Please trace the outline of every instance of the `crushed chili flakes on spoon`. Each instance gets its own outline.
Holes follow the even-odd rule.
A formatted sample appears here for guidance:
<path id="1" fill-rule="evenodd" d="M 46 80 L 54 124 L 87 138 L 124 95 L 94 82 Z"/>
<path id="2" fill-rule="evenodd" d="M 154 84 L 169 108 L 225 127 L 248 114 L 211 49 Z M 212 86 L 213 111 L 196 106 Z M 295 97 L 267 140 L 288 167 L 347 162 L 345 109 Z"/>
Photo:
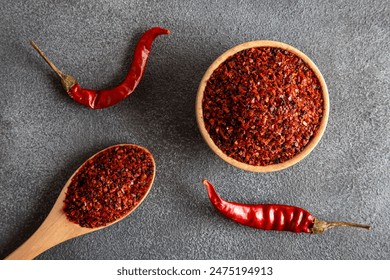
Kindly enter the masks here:
<path id="1" fill-rule="evenodd" d="M 155 166 L 152 155 L 144 148 L 134 145 L 120 145 L 111 147 L 94 156 L 81 166 L 73 178 L 67 190 L 63 208 L 66 215 L 69 220 L 83 227 L 92 228 L 104 226 L 117 220 L 123 217 L 136 207 L 143 199 L 147 194 L 153 181 Z"/>
<path id="2" fill-rule="evenodd" d="M 206 129 L 214 143 L 228 156 L 246 164 L 257 166 L 265 166 L 284 162 L 292 158 L 303 150 L 315 135 L 320 125 L 324 109 L 324 102 L 320 83 L 314 72 L 300 57 L 283 49 L 271 47 L 259 47 L 242 50 L 231 56 L 215 69 L 207 82 L 202 102 L 203 116 Z"/>

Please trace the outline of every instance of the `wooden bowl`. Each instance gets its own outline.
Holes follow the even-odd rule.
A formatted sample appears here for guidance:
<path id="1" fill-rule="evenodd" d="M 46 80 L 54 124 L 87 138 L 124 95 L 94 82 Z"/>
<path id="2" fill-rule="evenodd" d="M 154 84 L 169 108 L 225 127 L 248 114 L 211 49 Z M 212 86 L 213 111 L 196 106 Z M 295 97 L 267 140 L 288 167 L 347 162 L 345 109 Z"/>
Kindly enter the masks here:
<path id="1" fill-rule="evenodd" d="M 206 71 L 200 83 L 197 94 L 196 103 L 196 116 L 198 125 L 202 136 L 210 148 L 221 158 L 228 163 L 236 167 L 247 171 L 256 172 L 270 172 L 284 169 L 297 163 L 307 156 L 314 148 L 318 143 L 324 133 L 327 124 L 329 113 L 329 99 L 327 87 L 324 79 L 317 67 L 309 57 L 297 49 L 287 44 L 275 41 L 261 40 L 243 43 L 230 49 L 217 58 Z M 202 103 L 205 89 L 208 81 L 213 72 L 228 58 L 236 53 L 248 48 L 256 48 L 259 47 L 269 47 L 283 49 L 296 55 L 304 61 L 311 69 L 317 77 L 321 86 L 323 98 L 323 115 L 318 129 L 315 135 L 304 148 L 303 150 L 290 159 L 281 163 L 262 166 L 251 165 L 246 163 L 241 162 L 226 155 L 213 141 L 206 129 L 203 116 L 203 108 Z"/>

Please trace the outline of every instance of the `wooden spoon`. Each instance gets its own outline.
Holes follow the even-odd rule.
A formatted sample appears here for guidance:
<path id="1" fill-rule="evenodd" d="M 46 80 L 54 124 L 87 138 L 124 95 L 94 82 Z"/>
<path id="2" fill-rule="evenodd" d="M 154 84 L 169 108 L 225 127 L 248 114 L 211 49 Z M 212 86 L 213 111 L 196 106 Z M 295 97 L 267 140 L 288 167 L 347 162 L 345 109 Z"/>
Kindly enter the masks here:
<path id="1" fill-rule="evenodd" d="M 10 260 L 33 259 L 43 252 L 56 245 L 72 238 L 92 232 L 109 226 L 125 218 L 131 213 L 143 202 L 150 190 L 154 180 L 155 174 L 155 162 L 151 154 L 147 149 L 140 146 L 129 144 L 121 144 L 109 147 L 97 153 L 91 157 L 78 168 L 69 179 L 62 190 L 58 198 L 49 214 L 42 224 L 32 236 L 11 254 L 4 259 Z M 83 227 L 68 220 L 64 211 L 63 210 L 64 202 L 68 188 L 73 178 L 77 173 L 85 164 L 89 160 L 106 150 L 118 146 L 129 146 L 139 148 L 145 151 L 151 158 L 153 165 L 153 172 L 152 179 L 145 194 L 134 208 L 124 216 L 102 227 L 90 228 Z"/>

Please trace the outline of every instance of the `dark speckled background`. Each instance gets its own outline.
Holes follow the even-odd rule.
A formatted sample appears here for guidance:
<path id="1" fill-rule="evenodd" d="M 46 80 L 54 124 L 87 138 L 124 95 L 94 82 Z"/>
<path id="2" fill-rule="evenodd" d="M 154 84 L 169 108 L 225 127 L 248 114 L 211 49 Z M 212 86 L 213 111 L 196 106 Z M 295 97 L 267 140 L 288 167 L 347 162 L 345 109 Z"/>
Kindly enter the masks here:
<path id="1" fill-rule="evenodd" d="M 156 180 L 149 197 L 131 216 L 109 228 L 65 242 L 40 255 L 38 259 L 390 259 L 389 225 L 390 221 L 390 103 L 389 99 L 390 79 L 390 5 L 387 1 L 93 1 L 0 1 L 0 134 L 0 257 L 4 258 L 30 236 L 46 217 L 67 179 L 84 160 L 101 149 L 117 143 L 135 143 L 151 149 L 157 164 Z M 223 52 L 235 45 L 255 39 L 277 40 L 293 45 L 310 56 L 322 72 L 329 87 L 331 107 L 328 127 L 320 143 L 308 157 L 293 167 L 271 174 L 249 173 L 229 166 L 215 155 L 203 141 L 198 131 L 194 114 L 194 105 L 198 84 L 207 67 Z M 317 236 L 256 230 L 241 226 L 222 217 L 211 207 L 201 182 L 202 177 L 213 182 L 224 198 L 249 203 L 281 203 L 301 206 L 320 218 L 331 220 L 348 220 L 373 225 L 373 231 L 346 228 L 336 229 Z M 32 38 L 63 71 L 74 75 L 84 87 L 97 88 L 112 87 L 122 80 L 132 57 L 135 44 L 142 32 L 155 25 L 169 28 L 173 34 L 156 39 L 145 76 L 135 93 L 115 107 L 94 111 L 73 102 L 62 89 L 57 78 L 28 43 Z"/>

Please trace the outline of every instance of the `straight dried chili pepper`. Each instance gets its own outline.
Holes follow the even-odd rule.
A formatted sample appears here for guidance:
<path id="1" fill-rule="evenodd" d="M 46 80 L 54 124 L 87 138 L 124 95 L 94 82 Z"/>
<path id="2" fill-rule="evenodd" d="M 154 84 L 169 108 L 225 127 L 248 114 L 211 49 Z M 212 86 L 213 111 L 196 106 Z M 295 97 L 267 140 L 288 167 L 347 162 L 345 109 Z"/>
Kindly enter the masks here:
<path id="1" fill-rule="evenodd" d="M 155 38 L 160 35 L 169 34 L 169 30 L 158 27 L 154 27 L 146 31 L 141 37 L 136 46 L 132 62 L 126 77 L 123 82 L 114 88 L 101 90 L 94 90 L 82 88 L 73 76 L 62 73 L 47 57 L 32 40 L 31 44 L 45 60 L 56 73 L 60 77 L 62 85 L 67 92 L 69 96 L 77 102 L 93 109 L 100 109 L 112 106 L 116 104 L 131 94 L 136 88 L 143 76 L 151 49 L 152 44 Z"/>
<path id="2" fill-rule="evenodd" d="M 346 222 L 328 222 L 320 220 L 314 217 L 307 211 L 301 208 L 294 206 L 275 204 L 259 204 L 255 205 L 232 202 L 225 201 L 218 195 L 213 186 L 209 181 L 203 179 L 202 183 L 206 186 L 210 200 L 214 207 L 223 215 L 241 224 L 259 229 L 268 230 L 289 231 L 297 233 L 321 233 L 331 228 L 342 226 L 357 227 L 366 229 L 370 229 L 370 226 Z"/>

